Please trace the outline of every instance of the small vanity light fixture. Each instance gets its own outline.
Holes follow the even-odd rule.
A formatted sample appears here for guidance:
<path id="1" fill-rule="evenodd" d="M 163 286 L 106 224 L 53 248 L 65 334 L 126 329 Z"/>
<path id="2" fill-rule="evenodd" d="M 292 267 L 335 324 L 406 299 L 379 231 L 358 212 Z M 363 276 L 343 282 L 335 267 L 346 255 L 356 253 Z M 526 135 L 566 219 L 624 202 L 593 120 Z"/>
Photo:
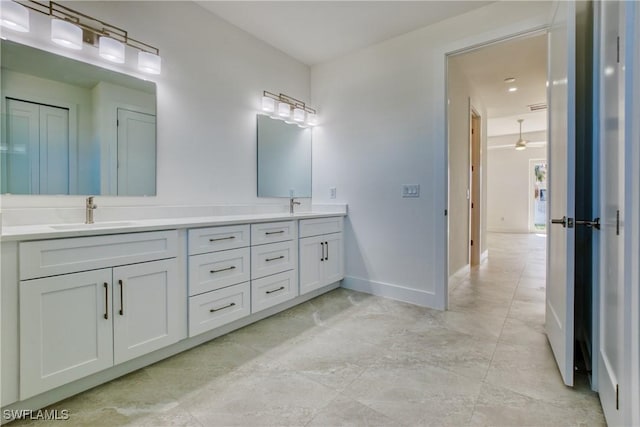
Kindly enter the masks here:
<path id="1" fill-rule="evenodd" d="M 49 16 L 51 20 L 51 37 L 52 41 L 65 47 L 80 50 L 85 43 L 98 47 L 98 52 L 101 57 L 109 61 L 120 63 L 125 63 L 125 45 L 139 51 L 138 60 L 138 67 L 141 71 L 152 74 L 161 74 L 161 61 L 158 48 L 134 39 L 129 36 L 127 31 L 53 1 L 21 0 L 1 0 L 0 23 L 5 26 L 10 26 L 5 21 L 15 23 L 15 19 L 5 19 L 5 15 L 11 17 L 18 13 L 11 12 L 22 8 L 27 12 L 26 31 L 28 30 L 28 9 Z M 24 11 L 19 13 L 24 15 Z"/>
<path id="2" fill-rule="evenodd" d="M 103 36 L 99 38 L 99 55 L 103 58 L 109 61 L 116 63 L 125 63 L 125 45 L 122 43 L 112 38 Z"/>
<path id="3" fill-rule="evenodd" d="M 18 32 L 29 32 L 29 13 L 27 8 L 13 1 L 2 1 L 0 4 L 0 25 Z"/>
<path id="4" fill-rule="evenodd" d="M 83 41 L 82 38 L 82 29 L 71 22 L 59 19 L 53 19 L 51 22 L 51 40 L 55 43 L 64 47 L 75 50 L 81 50 Z"/>
<path id="5" fill-rule="evenodd" d="M 281 93 L 278 95 L 267 91 L 263 91 L 262 102 L 262 109 L 264 113 L 271 115 L 272 118 L 284 119 L 287 124 L 295 124 L 301 127 L 308 127 L 316 124 L 316 110 L 308 106 L 302 101 Z"/>
<path id="6" fill-rule="evenodd" d="M 525 119 L 519 119 L 517 120 L 518 122 L 520 127 L 519 138 L 515 145 L 515 149 L 519 151 L 527 149 L 526 148 L 527 141 L 522 138 L 522 123 Z"/>
<path id="7" fill-rule="evenodd" d="M 155 54 L 143 51 L 138 52 L 138 68 L 142 71 L 151 74 L 161 74 L 161 57 Z"/>

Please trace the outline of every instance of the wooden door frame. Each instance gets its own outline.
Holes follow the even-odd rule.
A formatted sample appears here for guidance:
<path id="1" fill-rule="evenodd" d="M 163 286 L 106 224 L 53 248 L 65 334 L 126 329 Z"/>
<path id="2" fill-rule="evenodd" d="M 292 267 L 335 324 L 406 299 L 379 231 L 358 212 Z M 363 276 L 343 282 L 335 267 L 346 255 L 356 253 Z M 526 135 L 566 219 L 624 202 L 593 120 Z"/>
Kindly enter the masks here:
<path id="1" fill-rule="evenodd" d="M 481 256 L 481 221 L 482 199 L 482 181 L 481 166 L 482 162 L 481 158 L 482 152 L 481 148 L 482 134 L 482 117 L 472 105 L 470 101 L 469 110 L 469 187 L 470 191 L 469 204 L 469 264 L 471 267 L 480 264 Z"/>

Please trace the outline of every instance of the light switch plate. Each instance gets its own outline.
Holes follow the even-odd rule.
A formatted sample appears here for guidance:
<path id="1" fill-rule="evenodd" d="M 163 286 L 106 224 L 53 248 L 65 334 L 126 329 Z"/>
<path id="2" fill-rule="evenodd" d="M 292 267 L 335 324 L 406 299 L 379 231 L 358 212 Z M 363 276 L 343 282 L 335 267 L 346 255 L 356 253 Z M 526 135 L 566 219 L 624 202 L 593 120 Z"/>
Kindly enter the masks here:
<path id="1" fill-rule="evenodd" d="M 420 197 L 420 185 L 416 184 L 411 184 L 413 185 L 402 185 L 402 197 L 405 198 L 416 198 Z"/>
<path id="2" fill-rule="evenodd" d="M 329 189 L 329 195 L 330 199 L 336 199 L 337 190 L 336 187 L 332 187 L 330 188 Z"/>

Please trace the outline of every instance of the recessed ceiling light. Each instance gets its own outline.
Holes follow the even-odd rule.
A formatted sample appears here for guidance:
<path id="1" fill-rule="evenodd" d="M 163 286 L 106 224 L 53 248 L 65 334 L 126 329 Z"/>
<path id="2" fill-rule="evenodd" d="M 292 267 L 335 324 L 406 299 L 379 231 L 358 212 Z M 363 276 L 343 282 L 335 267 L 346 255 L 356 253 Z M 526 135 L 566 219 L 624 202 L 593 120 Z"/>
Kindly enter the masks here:
<path id="1" fill-rule="evenodd" d="M 516 92 L 518 90 L 517 87 L 511 87 L 507 90 L 510 92 Z"/>
<path id="2" fill-rule="evenodd" d="M 505 78 L 504 81 L 506 83 L 512 83 L 516 81 L 517 80 L 513 77 L 507 77 L 509 78 Z"/>

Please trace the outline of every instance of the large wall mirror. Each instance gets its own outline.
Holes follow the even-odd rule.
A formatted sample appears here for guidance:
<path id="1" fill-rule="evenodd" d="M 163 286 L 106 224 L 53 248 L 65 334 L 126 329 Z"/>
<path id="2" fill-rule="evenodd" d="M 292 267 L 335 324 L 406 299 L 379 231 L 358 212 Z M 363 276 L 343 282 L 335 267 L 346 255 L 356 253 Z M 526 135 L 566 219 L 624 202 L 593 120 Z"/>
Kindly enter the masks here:
<path id="1" fill-rule="evenodd" d="M 156 194 L 156 88 L 154 83 L 2 39 L 1 43 L 2 137 L 0 145 L 0 187 L 3 194 L 55 195 L 59 194 L 84 195 L 148 196 Z"/>
<path id="2" fill-rule="evenodd" d="M 258 115 L 257 123 L 258 171 L 258 197 L 311 197 L 311 128 L 301 128 L 294 124 L 288 124 L 281 120 L 274 119 L 263 115 Z"/>

